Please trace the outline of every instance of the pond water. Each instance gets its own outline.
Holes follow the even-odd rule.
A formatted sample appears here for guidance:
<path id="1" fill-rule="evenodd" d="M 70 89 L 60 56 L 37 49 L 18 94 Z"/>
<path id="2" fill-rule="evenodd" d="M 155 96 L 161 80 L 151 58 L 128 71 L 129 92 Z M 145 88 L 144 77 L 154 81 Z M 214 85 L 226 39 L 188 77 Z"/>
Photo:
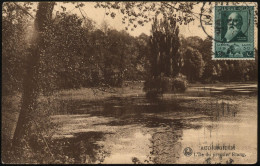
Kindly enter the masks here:
<path id="1" fill-rule="evenodd" d="M 66 114 L 63 113 L 52 116 L 53 123 L 59 124 L 58 129 L 53 136 L 54 142 L 62 146 L 62 153 L 68 157 L 73 159 L 74 163 L 241 163 L 253 163 L 257 161 L 257 96 L 238 96 L 232 100 L 224 100 L 224 104 L 218 99 L 214 97 L 206 98 L 182 98 L 170 97 L 152 101 L 147 99 L 143 96 L 133 97 L 112 97 L 105 100 L 101 100 L 93 102 L 81 100 L 67 101 L 65 106 L 60 109 L 66 109 Z M 59 149 L 53 153 L 61 153 Z"/>

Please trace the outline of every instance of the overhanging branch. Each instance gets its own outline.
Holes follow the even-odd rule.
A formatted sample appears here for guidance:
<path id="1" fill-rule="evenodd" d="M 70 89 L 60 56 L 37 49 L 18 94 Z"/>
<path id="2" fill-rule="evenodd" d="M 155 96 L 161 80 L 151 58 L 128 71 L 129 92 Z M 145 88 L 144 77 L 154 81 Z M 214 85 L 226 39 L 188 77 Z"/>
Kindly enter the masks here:
<path id="1" fill-rule="evenodd" d="M 35 17 L 33 16 L 25 9 L 19 5 L 15 2 L 12 3 L 14 4 L 20 9 L 28 15 L 32 17 L 33 18 Z"/>

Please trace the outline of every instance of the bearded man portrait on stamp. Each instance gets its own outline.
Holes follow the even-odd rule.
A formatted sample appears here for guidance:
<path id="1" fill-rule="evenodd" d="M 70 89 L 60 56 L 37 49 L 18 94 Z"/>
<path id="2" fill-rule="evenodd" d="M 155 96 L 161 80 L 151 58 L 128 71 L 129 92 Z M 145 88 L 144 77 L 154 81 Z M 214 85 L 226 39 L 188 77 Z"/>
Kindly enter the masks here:
<path id="1" fill-rule="evenodd" d="M 247 41 L 247 36 L 242 32 L 243 18 L 238 12 L 234 12 L 230 14 L 227 21 L 227 30 L 223 40 L 225 42 L 242 41 Z"/>
<path id="2" fill-rule="evenodd" d="M 215 6 L 214 21 L 214 31 L 213 50 L 214 54 L 213 59 L 222 59 L 229 60 L 248 59 L 254 60 L 254 42 L 255 38 L 254 33 L 254 26 L 253 22 L 254 18 L 254 6 Z"/>

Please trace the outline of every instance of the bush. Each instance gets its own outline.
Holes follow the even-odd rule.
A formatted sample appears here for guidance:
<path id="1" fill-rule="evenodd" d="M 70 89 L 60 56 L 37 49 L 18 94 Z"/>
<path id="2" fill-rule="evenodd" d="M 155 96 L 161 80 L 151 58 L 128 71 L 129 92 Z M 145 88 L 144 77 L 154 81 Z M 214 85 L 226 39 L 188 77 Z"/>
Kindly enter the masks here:
<path id="1" fill-rule="evenodd" d="M 146 92 L 146 97 L 149 98 L 154 98 L 158 97 L 158 95 L 162 93 L 161 90 L 161 86 L 160 88 L 161 81 L 159 77 L 156 77 L 149 79 L 145 81 L 143 90 Z"/>
<path id="2" fill-rule="evenodd" d="M 161 85 L 161 91 L 162 93 L 171 92 L 172 90 L 172 85 L 173 79 L 169 77 L 161 77 L 160 83 L 161 83 L 160 87 Z"/>
<path id="3" fill-rule="evenodd" d="M 174 78 L 172 84 L 172 88 L 174 92 L 180 92 L 182 93 L 186 91 L 188 84 L 188 80 L 187 82 L 186 76 L 185 76 L 181 74 L 180 74 Z"/>
<path id="4" fill-rule="evenodd" d="M 183 93 L 187 89 L 188 83 L 186 78 L 187 77 L 181 74 L 178 74 L 175 78 L 165 77 L 166 76 L 156 77 L 145 81 L 144 86 L 144 91 L 146 92 L 146 96 L 149 97 L 158 97 L 159 94 L 161 94 L 169 92 L 179 92 Z"/>
<path id="5" fill-rule="evenodd" d="M 148 91 L 146 94 L 146 97 L 149 99 L 153 99 L 159 97 L 160 95 L 159 91 L 155 90 L 150 90 L 152 91 Z"/>

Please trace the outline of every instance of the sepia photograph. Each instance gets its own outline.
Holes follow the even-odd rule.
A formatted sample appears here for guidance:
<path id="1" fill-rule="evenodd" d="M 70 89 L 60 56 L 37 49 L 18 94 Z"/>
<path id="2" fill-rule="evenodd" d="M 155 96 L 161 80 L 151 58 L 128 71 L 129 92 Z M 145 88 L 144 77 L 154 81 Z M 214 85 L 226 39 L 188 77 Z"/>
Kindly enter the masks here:
<path id="1" fill-rule="evenodd" d="M 256 2 L 158 1 L 47 1 L 29 2 L 9 1 L 2 3 L 2 72 L 1 87 L 1 164 L 8 164 L 253 164 L 257 163 L 258 149 L 257 137 L 258 131 L 258 6 Z"/>

